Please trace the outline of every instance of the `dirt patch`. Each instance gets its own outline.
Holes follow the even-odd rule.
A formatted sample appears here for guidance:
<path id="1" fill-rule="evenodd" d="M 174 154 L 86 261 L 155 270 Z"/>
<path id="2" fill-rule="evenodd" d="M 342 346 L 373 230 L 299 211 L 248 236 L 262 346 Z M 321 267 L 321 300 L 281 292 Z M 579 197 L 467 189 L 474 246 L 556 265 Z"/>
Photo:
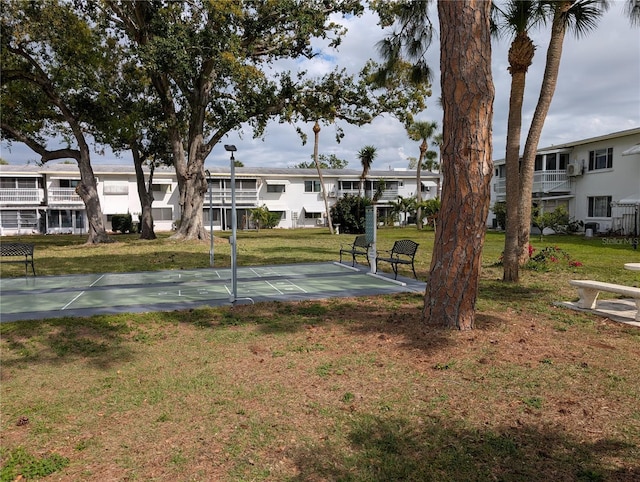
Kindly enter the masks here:
<path id="1" fill-rule="evenodd" d="M 479 312 L 476 329 L 468 332 L 428 329 L 421 323 L 421 296 L 405 294 L 392 296 L 293 303 L 269 303 L 223 309 L 130 316 L 120 322 L 128 327 L 100 338 L 100 332 L 89 330 L 95 342 L 105 349 L 97 354 L 68 338 L 69 349 L 52 358 L 47 333 L 59 344 L 66 330 L 44 324 L 42 331 L 21 343 L 31 346 L 28 357 L 11 343 L 11 334 L 2 338 L 2 439 L 7 450 L 23 445 L 38 454 L 58 453 L 70 459 L 69 466 L 51 476 L 51 480 L 606 480 L 640 480 L 640 372 L 637 365 L 640 330 L 597 318 L 578 317 L 563 323 L 550 316 L 511 309 Z M 22 415 L 30 420 L 27 425 L 16 424 Z M 110 364 L 103 362 L 113 348 Z"/>

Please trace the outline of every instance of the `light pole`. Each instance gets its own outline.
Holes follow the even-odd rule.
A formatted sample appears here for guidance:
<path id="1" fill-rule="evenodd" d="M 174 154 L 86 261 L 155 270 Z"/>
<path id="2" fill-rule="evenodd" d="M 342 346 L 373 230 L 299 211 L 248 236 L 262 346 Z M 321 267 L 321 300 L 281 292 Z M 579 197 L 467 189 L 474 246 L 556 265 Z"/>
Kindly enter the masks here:
<path id="1" fill-rule="evenodd" d="M 213 223 L 212 186 L 211 174 L 209 170 L 204 170 L 207 177 L 208 186 L 209 204 L 210 228 L 210 249 L 209 253 L 210 261 L 210 267 L 214 267 L 214 246 Z"/>
<path id="2" fill-rule="evenodd" d="M 235 163 L 234 152 L 238 150 L 235 145 L 224 145 L 225 150 L 231 153 L 230 162 L 231 188 L 231 214 L 232 232 L 230 240 L 231 248 L 231 257 L 232 291 L 230 298 L 231 303 L 235 303 L 237 296 L 237 255 L 236 244 L 237 224 L 236 201 L 235 170 Z"/>

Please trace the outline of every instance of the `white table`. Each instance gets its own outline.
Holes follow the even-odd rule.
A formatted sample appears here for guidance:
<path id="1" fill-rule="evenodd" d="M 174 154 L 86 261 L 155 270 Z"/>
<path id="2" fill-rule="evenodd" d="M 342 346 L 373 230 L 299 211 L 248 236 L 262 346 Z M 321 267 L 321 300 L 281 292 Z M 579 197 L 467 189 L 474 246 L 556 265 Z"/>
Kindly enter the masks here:
<path id="1" fill-rule="evenodd" d="M 624 266 L 624 268 L 629 270 L 636 271 L 640 271 L 640 263 L 625 263 Z"/>

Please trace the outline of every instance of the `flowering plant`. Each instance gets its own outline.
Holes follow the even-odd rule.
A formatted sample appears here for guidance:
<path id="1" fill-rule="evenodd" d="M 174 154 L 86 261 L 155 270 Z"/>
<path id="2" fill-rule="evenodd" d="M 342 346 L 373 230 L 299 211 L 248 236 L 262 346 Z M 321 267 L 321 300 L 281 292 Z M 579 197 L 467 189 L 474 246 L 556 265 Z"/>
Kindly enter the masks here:
<path id="1" fill-rule="evenodd" d="M 558 267 L 567 266 L 573 268 L 578 268 L 583 266 L 581 262 L 573 259 L 571 257 L 567 252 L 557 246 L 548 246 L 540 250 L 537 254 L 533 255 L 536 249 L 529 245 L 529 261 L 526 265 L 526 268 L 538 271 L 547 271 L 554 267 Z"/>

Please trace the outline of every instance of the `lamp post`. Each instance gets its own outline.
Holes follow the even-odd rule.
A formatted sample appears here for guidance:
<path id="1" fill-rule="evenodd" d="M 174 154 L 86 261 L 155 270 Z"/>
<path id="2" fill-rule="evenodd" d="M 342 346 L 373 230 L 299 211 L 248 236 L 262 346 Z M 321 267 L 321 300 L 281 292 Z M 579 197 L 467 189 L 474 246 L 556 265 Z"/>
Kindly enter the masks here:
<path id="1" fill-rule="evenodd" d="M 231 153 L 230 162 L 231 188 L 231 214 L 232 232 L 230 240 L 231 250 L 232 292 L 230 296 L 230 301 L 234 304 L 237 298 L 237 253 L 236 244 L 237 224 L 236 201 L 235 170 L 235 163 L 234 152 L 238 150 L 235 145 L 224 145 L 225 150 Z"/>
<path id="2" fill-rule="evenodd" d="M 210 261 L 210 267 L 214 267 L 214 246 L 213 223 L 212 186 L 211 174 L 209 170 L 205 170 L 208 182 L 209 211 L 210 221 L 210 249 L 209 253 Z"/>

